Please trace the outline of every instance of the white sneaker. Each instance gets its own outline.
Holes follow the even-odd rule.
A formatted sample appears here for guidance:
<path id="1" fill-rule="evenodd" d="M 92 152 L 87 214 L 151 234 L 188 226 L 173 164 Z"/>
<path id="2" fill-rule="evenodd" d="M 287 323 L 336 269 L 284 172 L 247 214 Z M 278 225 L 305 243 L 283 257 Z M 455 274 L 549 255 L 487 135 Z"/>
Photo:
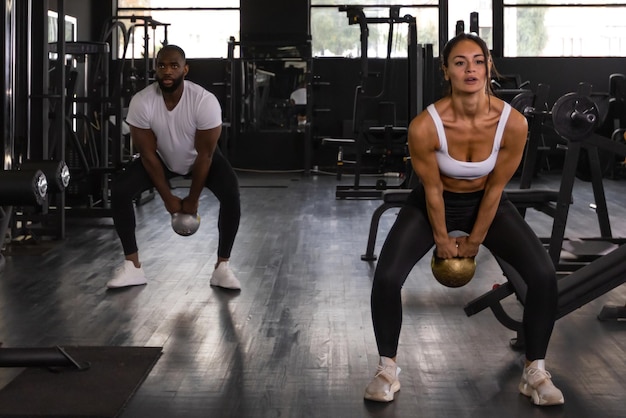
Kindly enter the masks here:
<path id="1" fill-rule="evenodd" d="M 537 368 L 536 360 L 524 369 L 519 386 L 519 391 L 524 395 L 530 397 L 533 404 L 542 406 L 559 405 L 564 404 L 564 398 L 562 393 L 559 389 L 555 387 L 551 380 L 551 376 L 548 371 Z"/>
<path id="2" fill-rule="evenodd" d="M 129 286 L 145 285 L 147 282 L 143 269 L 141 267 L 137 268 L 134 266 L 133 262 L 129 260 L 125 260 L 122 266 L 116 269 L 114 276 L 107 284 L 107 288 L 119 288 Z"/>
<path id="3" fill-rule="evenodd" d="M 229 262 L 224 261 L 219 263 L 218 267 L 214 271 L 211 277 L 210 281 L 210 285 L 233 290 L 240 290 L 241 286 L 239 280 L 235 276 L 229 266 Z"/>
<path id="4" fill-rule="evenodd" d="M 391 358 L 385 357 L 381 357 L 375 376 L 366 388 L 364 398 L 368 400 L 383 402 L 389 402 L 394 400 L 394 394 L 400 390 L 400 383 L 398 379 L 398 376 L 401 370 Z"/>

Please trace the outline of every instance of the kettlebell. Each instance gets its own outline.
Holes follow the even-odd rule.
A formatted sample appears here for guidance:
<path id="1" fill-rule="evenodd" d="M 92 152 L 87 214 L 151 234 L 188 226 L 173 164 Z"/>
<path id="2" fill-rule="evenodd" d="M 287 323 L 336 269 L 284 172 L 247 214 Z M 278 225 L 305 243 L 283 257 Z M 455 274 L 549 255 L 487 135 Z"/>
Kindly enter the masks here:
<path id="1" fill-rule="evenodd" d="M 476 267 L 476 263 L 474 257 L 457 257 L 445 259 L 437 256 L 435 248 L 431 261 L 431 268 L 433 275 L 438 282 L 447 287 L 455 288 L 464 286 L 473 278 Z"/>
<path id="2" fill-rule="evenodd" d="M 171 220 L 171 225 L 174 231 L 178 234 L 182 236 L 189 236 L 194 234 L 198 229 L 200 225 L 200 216 L 196 214 L 189 214 L 177 212 L 177 213 L 172 214 Z"/>

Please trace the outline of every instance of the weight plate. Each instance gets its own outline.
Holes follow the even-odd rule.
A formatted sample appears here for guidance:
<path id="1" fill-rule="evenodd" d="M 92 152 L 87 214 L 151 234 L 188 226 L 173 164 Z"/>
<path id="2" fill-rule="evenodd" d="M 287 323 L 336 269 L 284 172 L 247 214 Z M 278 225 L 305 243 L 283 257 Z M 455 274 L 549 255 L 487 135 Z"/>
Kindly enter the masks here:
<path id="1" fill-rule="evenodd" d="M 568 93 L 557 100 L 552 109 L 552 117 L 554 128 L 558 135 L 569 141 L 579 141 L 589 136 L 595 130 L 599 117 L 599 112 L 595 102 L 588 97 L 580 95 L 577 93 Z"/>
<path id="2" fill-rule="evenodd" d="M 526 91 L 518 94 L 510 100 L 510 105 L 521 113 L 526 117 L 530 116 L 529 110 L 534 108 L 534 104 L 535 94 L 530 91 Z"/>

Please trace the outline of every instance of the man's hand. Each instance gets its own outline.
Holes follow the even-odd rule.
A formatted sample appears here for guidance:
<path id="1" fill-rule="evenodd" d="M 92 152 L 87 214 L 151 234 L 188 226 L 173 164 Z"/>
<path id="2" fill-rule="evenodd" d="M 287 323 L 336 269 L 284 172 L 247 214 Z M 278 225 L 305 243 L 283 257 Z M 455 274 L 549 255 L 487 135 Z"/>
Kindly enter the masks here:
<path id="1" fill-rule="evenodd" d="M 193 199 L 188 196 L 181 200 L 181 211 L 184 213 L 197 215 L 199 204 L 198 200 Z"/>
<path id="2" fill-rule="evenodd" d="M 169 197 L 163 198 L 164 204 L 167 211 L 171 214 L 177 213 L 183 211 L 183 200 L 180 198 L 174 195 L 170 195 Z"/>

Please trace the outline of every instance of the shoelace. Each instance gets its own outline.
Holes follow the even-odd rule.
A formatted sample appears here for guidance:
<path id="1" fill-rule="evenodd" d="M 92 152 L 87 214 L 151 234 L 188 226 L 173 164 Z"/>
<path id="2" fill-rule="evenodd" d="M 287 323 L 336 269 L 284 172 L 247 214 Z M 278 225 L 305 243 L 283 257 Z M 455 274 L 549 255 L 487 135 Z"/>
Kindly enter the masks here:
<path id="1" fill-rule="evenodd" d="M 395 366 L 389 366 L 391 365 L 383 366 L 379 364 L 377 367 L 377 372 L 375 376 L 376 378 L 380 376 L 381 376 L 390 383 L 392 383 L 393 382 L 394 378 L 392 373 L 395 368 Z"/>
<path id="2" fill-rule="evenodd" d="M 551 378 L 551 374 L 546 370 L 544 370 L 533 368 L 531 368 L 527 370 L 527 375 L 536 377 L 537 380 L 533 383 L 533 386 L 538 386 L 548 379 L 548 382 Z"/>

